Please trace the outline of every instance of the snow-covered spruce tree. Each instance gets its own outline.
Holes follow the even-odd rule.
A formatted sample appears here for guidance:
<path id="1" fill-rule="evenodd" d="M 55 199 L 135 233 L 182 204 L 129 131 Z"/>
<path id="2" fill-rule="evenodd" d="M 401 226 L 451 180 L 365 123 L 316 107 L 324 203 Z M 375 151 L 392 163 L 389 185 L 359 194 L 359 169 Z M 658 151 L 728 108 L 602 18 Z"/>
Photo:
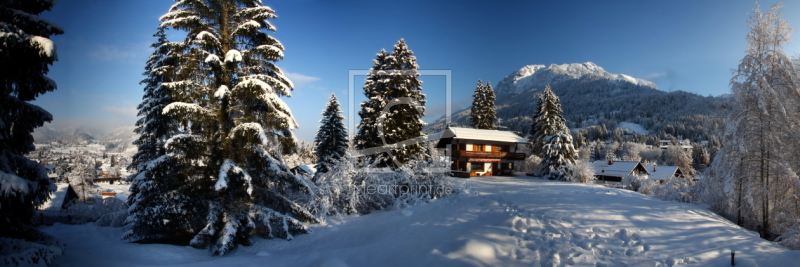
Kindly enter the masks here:
<path id="1" fill-rule="evenodd" d="M 387 55 L 383 50 L 378 54 L 373 66 L 365 82 L 364 90 L 368 100 L 361 104 L 362 109 L 359 113 L 362 119 L 356 136 L 354 140 L 357 149 L 364 149 L 383 146 L 391 147 L 390 157 L 385 153 L 376 158 L 386 160 L 380 162 L 378 166 L 390 166 L 397 168 L 399 164 L 404 164 L 414 159 L 426 159 L 427 152 L 424 146 L 416 140 L 423 137 L 422 130 L 425 124 L 421 119 L 424 115 L 426 101 L 421 86 L 416 59 L 402 38 L 395 46 L 391 55 Z"/>
<path id="2" fill-rule="evenodd" d="M 483 100 L 484 102 L 482 106 L 483 110 L 483 115 L 481 119 L 482 122 L 478 129 L 495 129 L 495 122 L 497 119 L 495 102 L 496 98 L 494 91 L 489 81 L 488 80 L 484 86 L 484 95 Z"/>
<path id="3" fill-rule="evenodd" d="M 348 134 L 343 121 L 345 118 L 341 114 L 340 105 L 335 95 L 336 94 L 332 94 L 324 112 L 322 114 L 324 118 L 320 121 L 322 124 L 318 130 L 315 140 L 316 146 L 317 165 L 316 166 L 317 173 L 324 173 L 328 171 L 328 167 L 334 160 L 339 158 L 344 155 L 349 145 Z"/>
<path id="4" fill-rule="evenodd" d="M 356 149 L 365 149 L 383 146 L 384 144 L 380 136 L 377 122 L 382 110 L 386 107 L 388 100 L 385 96 L 388 94 L 388 77 L 394 57 L 388 54 L 383 48 L 373 60 L 374 64 L 367 76 L 363 90 L 367 100 L 360 104 L 361 109 L 359 113 L 361 120 L 357 127 L 357 132 L 353 140 Z M 380 155 L 367 157 L 370 160 L 389 157 L 384 153 Z"/>
<path id="5" fill-rule="evenodd" d="M 529 131 L 529 138 L 531 142 L 531 154 L 541 157 L 542 155 L 542 150 L 544 142 L 544 139 L 548 134 L 543 132 L 545 128 L 540 120 L 543 118 L 541 114 L 544 114 L 543 107 L 544 109 L 543 95 L 540 94 L 537 98 L 537 104 L 535 109 L 535 113 L 531 116 L 532 122 Z M 549 85 L 547 85 L 545 90 L 549 90 Z"/>
<path id="6" fill-rule="evenodd" d="M 49 199 L 49 195 L 55 188 L 42 165 L 23 157 L 35 149 L 31 133 L 46 122 L 52 121 L 52 115 L 40 107 L 29 103 L 42 94 L 56 89 L 56 83 L 45 75 L 49 72 L 49 68 L 57 59 L 55 45 L 49 38 L 53 35 L 63 34 L 63 28 L 38 16 L 42 12 L 49 10 L 55 5 L 53 1 L 0 0 L 0 230 L 0 243 L 4 246 L 0 261 L 0 265 L 33 264 L 39 262 L 52 263 L 54 257 L 61 255 L 63 247 L 53 237 L 38 230 L 31 225 L 35 208 Z"/>
<path id="7" fill-rule="evenodd" d="M 470 116 L 470 127 L 477 129 L 494 129 L 496 119 L 495 94 L 488 80 L 484 86 L 481 80 L 478 80 L 478 84 L 473 95 L 473 99 Z"/>
<path id="8" fill-rule="evenodd" d="M 748 44 L 745 55 L 731 80 L 733 99 L 726 119 L 723 146 L 712 163 L 712 175 L 706 184 L 704 199 L 721 200 L 725 203 L 709 203 L 711 208 L 743 226 L 758 231 L 762 237 L 770 239 L 792 227 L 800 227 L 797 222 L 800 209 L 797 199 L 800 194 L 800 186 L 796 172 L 800 168 L 797 157 L 793 155 L 795 149 L 787 149 L 787 144 L 797 144 L 799 136 L 794 129 L 800 124 L 797 106 L 800 102 L 798 78 L 794 65 L 781 49 L 793 31 L 779 13 L 780 5 L 776 5 L 763 14 L 757 4 L 748 21 L 751 30 L 747 36 Z"/>
<path id="9" fill-rule="evenodd" d="M 476 129 L 480 129 L 479 127 L 481 124 L 484 110 L 482 106 L 484 103 L 485 96 L 483 82 L 479 79 L 474 92 L 473 96 L 472 105 L 470 109 L 470 115 L 469 119 L 470 127 Z"/>
<path id="10" fill-rule="evenodd" d="M 140 242 L 155 242 L 185 244 L 198 227 L 202 227 L 199 221 L 185 215 L 203 213 L 203 206 L 196 205 L 199 196 L 192 192 L 197 190 L 195 184 L 181 169 L 191 167 L 176 159 L 175 153 L 168 155 L 165 147 L 166 141 L 178 133 L 178 121 L 161 112 L 167 105 L 173 102 L 173 92 L 168 85 L 172 82 L 179 70 L 179 53 L 183 47 L 181 43 L 174 43 L 167 40 L 164 27 L 160 27 L 155 35 L 157 41 L 151 45 L 154 50 L 145 67 L 145 77 L 140 83 L 145 85 L 142 103 L 138 106 L 140 118 L 134 131 L 141 135 L 134 143 L 138 148 L 137 153 L 133 155 L 131 163 L 128 167 L 134 174 L 127 178 L 131 182 L 130 193 L 127 202 L 129 215 L 125 222 L 128 231 L 124 234 L 123 239 Z"/>
<path id="11" fill-rule="evenodd" d="M 165 141 L 166 153 L 152 164 L 175 162 L 182 174 L 187 176 L 191 187 L 186 194 L 203 213 L 186 212 L 179 223 L 186 223 L 192 231 L 185 239 L 192 247 L 209 249 L 213 255 L 222 255 L 239 245 L 249 245 L 251 235 L 292 239 L 292 235 L 311 231 L 302 222 L 318 222 L 316 218 L 298 204 L 297 199 L 310 193 L 310 187 L 302 179 L 291 174 L 282 159 L 279 148 L 295 141 L 290 131 L 298 127 L 289 108 L 280 97 L 291 95 L 292 83 L 274 63 L 283 58 L 284 45 L 265 32 L 276 30 L 267 20 L 276 18 L 273 10 L 257 0 L 229 1 L 195 0 L 181 0 L 172 6 L 167 14 L 161 17 L 161 26 L 185 31 L 187 35 L 178 56 L 179 70 L 172 82 L 161 84 L 173 92 L 173 102 L 164 107 L 162 112 L 178 121 L 178 133 Z"/>
<path id="12" fill-rule="evenodd" d="M 554 180 L 565 180 L 569 179 L 568 164 L 574 166 L 577 153 L 573 146 L 572 137 L 564 119 L 562 115 L 562 111 L 559 99 L 547 85 L 540 99 L 541 106 L 541 110 L 536 122 L 537 127 L 539 128 L 538 133 L 544 134 L 542 150 L 542 160 L 540 173 L 543 178 Z"/>
<path id="13" fill-rule="evenodd" d="M 379 116 L 378 123 L 383 125 L 383 135 L 387 144 L 393 144 L 391 155 L 394 163 L 392 167 L 401 167 L 396 164 L 404 164 L 415 159 L 421 160 L 426 158 L 427 151 L 422 142 L 400 143 L 406 141 L 423 137 L 422 131 L 425 124 L 422 120 L 425 110 L 426 96 L 421 92 L 422 88 L 415 56 L 408 48 L 404 39 L 400 39 L 394 47 L 392 55 L 394 59 L 388 85 L 387 107 L 382 111 L 386 113 Z"/>

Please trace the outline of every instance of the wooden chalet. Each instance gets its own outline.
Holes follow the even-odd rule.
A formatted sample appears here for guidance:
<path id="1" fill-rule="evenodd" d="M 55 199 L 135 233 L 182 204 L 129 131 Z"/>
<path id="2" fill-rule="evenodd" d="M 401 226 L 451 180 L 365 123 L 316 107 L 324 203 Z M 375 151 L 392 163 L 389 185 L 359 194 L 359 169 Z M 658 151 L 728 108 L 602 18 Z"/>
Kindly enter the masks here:
<path id="1" fill-rule="evenodd" d="M 609 182 L 621 182 L 623 178 L 633 174 L 638 175 L 649 175 L 650 173 L 644 166 L 644 165 L 637 161 L 596 161 L 591 164 L 593 164 L 595 175 L 598 181 Z"/>
<path id="2" fill-rule="evenodd" d="M 454 127 L 448 126 L 435 147 L 448 149 L 451 160 L 451 170 L 454 176 L 461 177 L 498 175 L 513 175 L 513 171 L 515 162 L 525 160 L 526 154 L 522 151 L 527 149 L 528 140 L 511 131 L 488 130 Z"/>

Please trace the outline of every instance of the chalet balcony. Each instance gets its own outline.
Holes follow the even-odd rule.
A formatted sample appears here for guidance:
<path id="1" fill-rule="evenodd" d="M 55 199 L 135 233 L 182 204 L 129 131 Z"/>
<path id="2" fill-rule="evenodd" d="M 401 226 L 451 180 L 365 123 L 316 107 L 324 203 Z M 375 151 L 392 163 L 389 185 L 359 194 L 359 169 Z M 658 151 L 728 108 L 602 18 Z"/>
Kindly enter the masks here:
<path id="1" fill-rule="evenodd" d="M 454 150 L 452 156 L 454 158 L 483 158 L 494 159 L 517 160 L 525 160 L 525 153 L 498 152 L 474 151 L 458 150 Z"/>

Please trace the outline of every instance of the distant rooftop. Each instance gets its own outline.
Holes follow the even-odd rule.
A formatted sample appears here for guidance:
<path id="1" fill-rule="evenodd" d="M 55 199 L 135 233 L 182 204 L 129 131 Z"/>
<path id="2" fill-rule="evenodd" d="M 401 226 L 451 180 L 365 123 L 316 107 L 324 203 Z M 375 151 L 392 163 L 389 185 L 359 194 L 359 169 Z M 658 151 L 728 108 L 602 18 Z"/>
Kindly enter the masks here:
<path id="1" fill-rule="evenodd" d="M 627 177 L 640 163 L 637 161 L 614 161 L 610 165 L 608 161 L 596 161 L 592 163 L 596 175 Z"/>

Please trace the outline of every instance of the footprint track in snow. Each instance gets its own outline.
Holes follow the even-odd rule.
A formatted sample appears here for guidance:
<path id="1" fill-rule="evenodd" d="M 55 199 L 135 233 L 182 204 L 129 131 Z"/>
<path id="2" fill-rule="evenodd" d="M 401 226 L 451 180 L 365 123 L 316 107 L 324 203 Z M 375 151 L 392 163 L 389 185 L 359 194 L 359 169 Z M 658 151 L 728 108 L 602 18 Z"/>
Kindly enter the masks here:
<path id="1" fill-rule="evenodd" d="M 542 266 L 568 266 L 577 264 L 593 263 L 597 266 L 636 266 L 649 263 L 657 265 L 661 264 L 666 265 L 680 261 L 672 258 L 661 259 L 654 262 L 654 259 L 647 257 L 647 253 L 651 250 L 638 232 L 625 228 L 583 227 L 579 222 L 567 217 L 552 217 L 541 211 L 526 210 L 511 202 L 499 198 L 498 202 L 509 214 L 511 218 L 509 235 L 516 238 L 517 248 L 511 254 L 515 259 L 537 262 Z"/>

